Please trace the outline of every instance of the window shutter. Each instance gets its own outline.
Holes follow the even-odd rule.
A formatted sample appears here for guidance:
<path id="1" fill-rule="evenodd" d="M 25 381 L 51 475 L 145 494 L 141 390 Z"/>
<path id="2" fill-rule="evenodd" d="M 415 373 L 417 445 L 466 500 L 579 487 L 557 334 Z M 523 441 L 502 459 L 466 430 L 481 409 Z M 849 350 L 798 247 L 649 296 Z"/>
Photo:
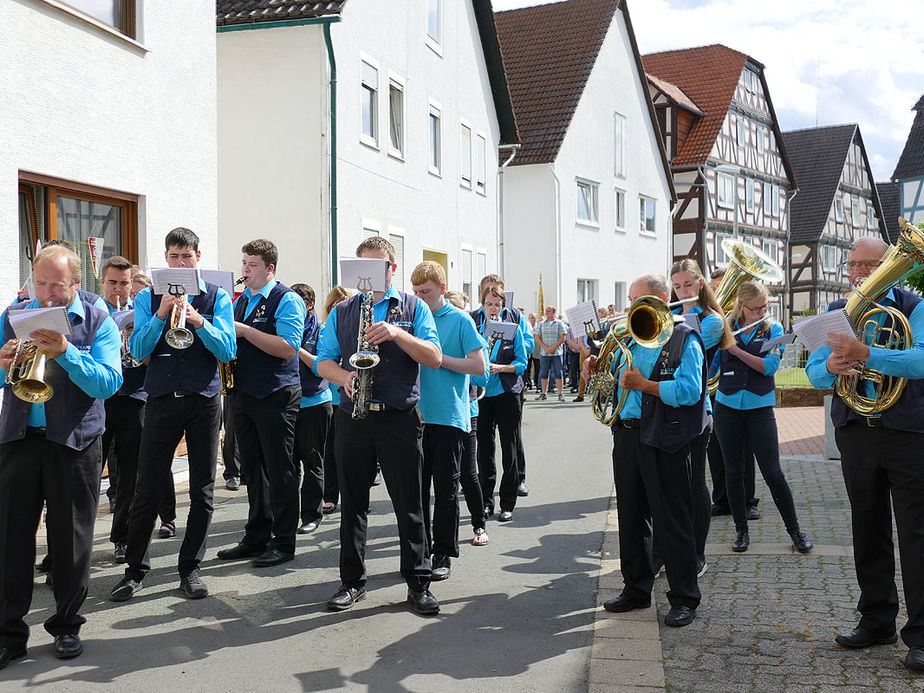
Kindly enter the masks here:
<path id="1" fill-rule="evenodd" d="M 394 248 L 395 260 L 398 267 L 393 278 L 393 285 L 399 290 L 404 291 L 405 286 L 404 281 L 404 237 L 390 233 L 388 239 Z"/>
<path id="2" fill-rule="evenodd" d="M 361 75 L 363 84 L 377 90 L 378 88 L 378 69 L 364 61 L 362 63 L 362 71 Z"/>

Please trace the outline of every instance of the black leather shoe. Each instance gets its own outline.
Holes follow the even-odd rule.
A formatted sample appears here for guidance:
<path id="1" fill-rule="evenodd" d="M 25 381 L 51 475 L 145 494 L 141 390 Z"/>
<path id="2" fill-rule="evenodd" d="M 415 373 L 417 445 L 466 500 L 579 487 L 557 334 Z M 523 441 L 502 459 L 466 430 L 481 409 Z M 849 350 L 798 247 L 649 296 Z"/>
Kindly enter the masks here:
<path id="1" fill-rule="evenodd" d="M 315 521 L 311 521 L 303 524 L 297 529 L 297 533 L 302 535 L 311 533 L 316 530 L 319 526 L 319 522 Z"/>
<path id="2" fill-rule="evenodd" d="M 920 646 L 912 646 L 906 656 L 904 664 L 909 669 L 915 671 L 924 671 L 924 647 Z"/>
<path id="3" fill-rule="evenodd" d="M 801 532 L 794 532 L 790 535 L 794 546 L 799 553 L 807 553 L 811 551 L 813 547 L 812 542 Z"/>
<path id="4" fill-rule="evenodd" d="M 484 515 L 485 519 L 487 519 L 493 516 L 495 511 L 493 505 L 486 505 L 484 511 Z"/>
<path id="5" fill-rule="evenodd" d="M 265 548 L 260 548 L 247 545 L 242 542 L 231 548 L 219 550 L 216 557 L 223 560 L 230 560 L 255 557 L 260 556 L 265 552 Z"/>
<path id="6" fill-rule="evenodd" d="M 118 542 L 114 546 L 114 550 L 113 555 L 115 563 L 122 564 L 126 563 L 126 558 L 127 544 Z"/>
<path id="7" fill-rule="evenodd" d="M 78 635 L 74 634 L 64 634 L 55 636 L 54 641 L 54 651 L 56 656 L 61 659 L 69 659 L 79 656 L 83 651 L 83 646 Z"/>
<path id="8" fill-rule="evenodd" d="M 357 602 L 365 598 L 366 592 L 365 587 L 348 587 L 345 585 L 341 585 L 337 593 L 330 598 L 327 602 L 328 609 L 338 611 L 349 609 Z"/>
<path id="9" fill-rule="evenodd" d="M 731 511 L 730 507 L 726 504 L 713 504 L 711 510 L 711 516 L 717 516 L 730 515 Z"/>
<path id="10" fill-rule="evenodd" d="M 449 578 L 451 573 L 451 559 L 449 556 L 438 554 L 434 554 L 432 558 L 432 572 L 431 579 L 435 581 L 441 581 Z"/>
<path id="11" fill-rule="evenodd" d="M 739 553 L 746 552 L 749 547 L 749 536 L 748 531 L 744 530 L 737 531 L 736 539 L 732 546 L 732 550 Z"/>
<path id="12" fill-rule="evenodd" d="M 141 591 L 142 587 L 142 582 L 128 577 L 123 577 L 117 585 L 112 589 L 110 597 L 111 601 L 120 602 L 127 601 Z"/>
<path id="13" fill-rule="evenodd" d="M 175 537 L 176 533 L 175 523 L 162 523 L 158 533 L 158 538 L 165 539 L 171 538 Z"/>
<path id="14" fill-rule="evenodd" d="M 499 522 L 508 522 L 512 521 L 513 517 L 512 511 L 502 510 L 499 516 Z"/>
<path id="15" fill-rule="evenodd" d="M 517 495 L 521 497 L 525 497 L 529 495 L 529 489 L 525 481 L 521 481 L 517 488 Z"/>
<path id="16" fill-rule="evenodd" d="M 286 553 L 274 548 L 267 551 L 254 559 L 251 563 L 254 567 L 268 567 L 277 565 L 294 560 L 294 553 Z"/>
<path id="17" fill-rule="evenodd" d="M 878 645 L 887 645 L 897 643 L 897 636 L 894 630 L 889 634 L 877 634 L 859 626 L 853 630 L 836 635 L 835 642 L 839 645 L 846 648 L 855 649 L 861 649 Z"/>
<path id="18" fill-rule="evenodd" d="M 322 514 L 326 515 L 334 513 L 337 509 L 337 503 L 330 501 L 325 502 L 322 508 Z"/>
<path id="19" fill-rule="evenodd" d="M 440 609 L 439 603 L 429 590 L 415 591 L 409 588 L 407 599 L 408 603 L 412 604 L 415 611 L 420 614 L 427 615 L 437 614 Z"/>
<path id="20" fill-rule="evenodd" d="M 761 518 L 761 514 L 757 506 L 747 506 L 745 512 L 746 520 L 751 521 L 759 520 Z"/>
<path id="21" fill-rule="evenodd" d="M 9 664 L 13 660 L 25 657 L 27 652 L 25 647 L 18 648 L 10 647 L 0 647 L 0 670 L 5 669 Z"/>
<path id="22" fill-rule="evenodd" d="M 671 608 L 664 620 L 665 625 L 672 627 L 681 627 L 691 624 L 695 617 L 695 609 L 683 605 L 679 605 Z"/>
<path id="23" fill-rule="evenodd" d="M 180 584 L 180 589 L 186 597 L 193 600 L 208 597 L 208 589 L 202 581 L 198 570 L 193 570 L 189 575 L 181 577 Z"/>
<path id="24" fill-rule="evenodd" d="M 604 602 L 604 609 L 614 613 L 623 613 L 633 610 L 649 608 L 651 604 L 650 598 L 646 601 L 630 599 L 620 594 L 619 596 L 611 600 Z"/>

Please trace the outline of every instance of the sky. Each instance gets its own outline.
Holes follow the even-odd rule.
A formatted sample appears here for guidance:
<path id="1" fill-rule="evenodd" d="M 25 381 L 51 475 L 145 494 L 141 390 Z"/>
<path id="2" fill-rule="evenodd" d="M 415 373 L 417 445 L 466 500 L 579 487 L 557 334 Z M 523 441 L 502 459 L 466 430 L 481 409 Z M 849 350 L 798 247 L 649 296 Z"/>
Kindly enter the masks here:
<path id="1" fill-rule="evenodd" d="M 888 181 L 899 158 L 914 117 L 912 108 L 924 92 L 924 0 L 778 0 L 762 3 L 751 0 L 626 0 L 641 54 L 720 42 L 764 64 L 765 76 L 782 131 L 858 122 L 876 181 Z M 495 12 L 545 3 L 549 0 L 492 0 Z"/>

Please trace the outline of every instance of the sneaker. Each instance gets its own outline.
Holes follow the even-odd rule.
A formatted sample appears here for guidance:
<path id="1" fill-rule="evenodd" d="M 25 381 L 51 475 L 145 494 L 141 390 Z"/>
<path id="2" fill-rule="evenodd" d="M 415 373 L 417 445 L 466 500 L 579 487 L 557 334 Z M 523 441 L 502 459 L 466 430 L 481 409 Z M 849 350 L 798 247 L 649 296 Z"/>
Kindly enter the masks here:
<path id="1" fill-rule="evenodd" d="M 584 396 L 580 396 L 580 395 L 573 400 L 572 401 L 577 403 L 585 401 L 584 400 Z"/>
<path id="2" fill-rule="evenodd" d="M 374 487 L 377 486 L 381 485 L 382 481 L 382 474 L 380 469 L 379 469 L 371 485 Z"/>
<path id="3" fill-rule="evenodd" d="M 126 576 L 112 589 L 110 596 L 111 601 L 120 602 L 127 601 L 141 591 L 142 587 L 141 581 L 135 580 Z"/>
<path id="4" fill-rule="evenodd" d="M 126 558 L 127 544 L 125 543 L 116 542 L 114 548 L 113 556 L 116 563 L 124 564 L 126 562 Z"/>
<path id="5" fill-rule="evenodd" d="M 474 530 L 474 536 L 472 542 L 473 546 L 483 546 L 488 544 L 490 540 L 486 532 L 485 528 L 478 528 Z"/>
<path id="6" fill-rule="evenodd" d="M 544 393 L 540 393 L 540 394 L 537 398 L 538 401 L 543 401 L 547 399 L 547 395 Z"/>
<path id="7" fill-rule="evenodd" d="M 701 577 L 707 572 L 708 568 L 708 563 L 704 560 L 698 567 L 697 578 Z"/>
<path id="8" fill-rule="evenodd" d="M 232 491 L 236 491 L 240 489 L 240 478 L 236 476 L 232 476 L 227 479 L 225 485 L 225 489 Z"/>
<path id="9" fill-rule="evenodd" d="M 565 398 L 563 394 L 559 394 L 558 397 L 558 401 L 563 402 L 565 401 Z"/>
<path id="10" fill-rule="evenodd" d="M 198 570 L 193 570 L 189 575 L 181 577 L 179 589 L 190 599 L 200 599 L 208 596 L 208 590 L 202 581 Z"/>

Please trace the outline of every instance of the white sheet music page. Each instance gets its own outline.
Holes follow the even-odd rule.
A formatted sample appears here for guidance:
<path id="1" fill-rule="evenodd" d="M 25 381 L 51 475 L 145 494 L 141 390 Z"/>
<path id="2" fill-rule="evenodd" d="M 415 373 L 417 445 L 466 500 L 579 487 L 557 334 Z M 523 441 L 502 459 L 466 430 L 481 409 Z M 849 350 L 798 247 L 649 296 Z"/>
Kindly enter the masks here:
<path id="1" fill-rule="evenodd" d="M 231 271 L 200 269 L 200 274 L 202 279 L 223 288 L 233 299 L 235 293 L 234 288 L 234 275 Z"/>
<path id="2" fill-rule="evenodd" d="M 600 332 L 601 328 L 596 305 L 593 299 L 579 304 L 571 308 L 565 310 L 571 330 L 575 337 L 579 338 L 588 335 L 593 336 Z"/>
<path id="3" fill-rule="evenodd" d="M 16 338 L 25 341 L 30 340 L 31 333 L 40 329 L 44 329 L 67 335 L 71 335 L 71 327 L 67 315 L 67 309 L 61 305 L 52 307 L 45 307 L 8 311 L 8 317 Z"/>
<path id="4" fill-rule="evenodd" d="M 824 346 L 829 332 L 843 334 L 856 338 L 856 332 L 847 315 L 846 311 L 842 309 L 837 309 L 825 313 L 800 319 L 794 323 L 793 330 L 805 347 L 812 352 Z"/>
<path id="5" fill-rule="evenodd" d="M 779 337 L 768 340 L 761 345 L 761 354 L 766 353 L 777 346 L 790 344 L 796 340 L 796 333 L 791 333 L 789 334 L 785 334 Z"/>
<path id="6" fill-rule="evenodd" d="M 365 293 L 369 291 L 380 292 L 387 292 L 387 272 L 389 265 L 389 261 L 381 258 L 370 258 L 342 257 L 340 261 L 341 276 L 340 283 L 345 288 L 355 289 L 361 293 Z"/>
<path id="7" fill-rule="evenodd" d="M 156 268 L 151 270 L 152 288 L 154 294 L 161 295 L 179 295 L 183 293 L 194 297 L 200 293 L 199 284 L 199 272 L 197 268 Z"/>
<path id="8" fill-rule="evenodd" d="M 513 340 L 516 332 L 519 326 L 515 323 L 503 322 L 499 322 L 491 320 L 487 324 L 485 328 L 485 338 L 489 340 L 496 338 L 504 340 Z"/>

